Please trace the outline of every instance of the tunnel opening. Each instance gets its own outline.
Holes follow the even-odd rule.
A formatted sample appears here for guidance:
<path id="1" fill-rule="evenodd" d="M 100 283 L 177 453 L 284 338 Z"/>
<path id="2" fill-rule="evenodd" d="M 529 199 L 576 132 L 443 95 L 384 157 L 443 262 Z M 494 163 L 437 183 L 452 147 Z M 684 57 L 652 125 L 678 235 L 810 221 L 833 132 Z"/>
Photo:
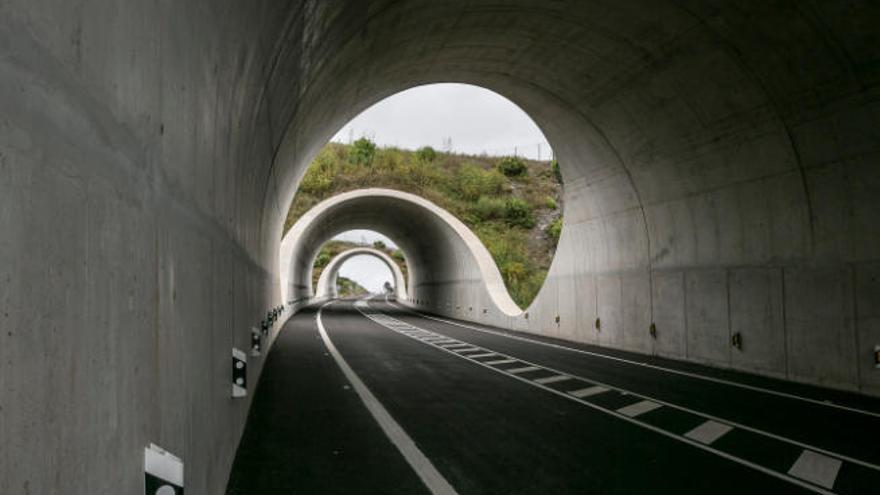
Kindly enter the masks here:
<path id="1" fill-rule="evenodd" d="M 351 257 L 341 264 L 337 273 L 336 290 L 340 297 L 352 297 L 370 294 L 381 295 L 393 293 L 395 286 L 393 274 L 387 265 L 373 256 L 366 254 L 359 254 Z"/>
<path id="2" fill-rule="evenodd" d="M 366 187 L 381 187 L 412 193 L 430 200 L 448 211 L 470 228 L 487 248 L 499 269 L 507 291 L 520 308 L 527 308 L 536 297 L 550 268 L 562 230 L 564 202 L 562 172 L 544 135 L 526 112 L 502 95 L 478 86 L 445 83 L 419 86 L 396 93 L 378 102 L 344 125 L 318 153 L 305 172 L 287 213 L 285 232 L 310 208 L 323 200 L 343 192 Z"/>

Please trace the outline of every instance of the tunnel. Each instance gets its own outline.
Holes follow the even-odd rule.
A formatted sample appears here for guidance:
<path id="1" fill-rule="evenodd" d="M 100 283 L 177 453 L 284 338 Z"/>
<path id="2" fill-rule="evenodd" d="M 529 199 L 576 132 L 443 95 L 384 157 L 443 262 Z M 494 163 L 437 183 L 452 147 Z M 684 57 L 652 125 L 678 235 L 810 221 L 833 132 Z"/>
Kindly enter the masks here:
<path id="1" fill-rule="evenodd" d="M 281 287 L 287 301 L 309 301 L 313 295 L 321 295 L 320 287 L 316 293 L 311 286 L 314 260 L 321 246 L 337 234 L 354 229 L 372 230 L 384 234 L 401 249 L 408 267 L 410 280 L 405 301 L 419 308 L 432 309 L 459 316 L 479 314 L 491 318 L 506 323 L 521 312 L 507 292 L 500 274 L 490 254 L 473 232 L 453 215 L 427 200 L 413 194 L 383 188 L 367 188 L 339 194 L 316 205 L 291 227 L 280 244 L 279 257 L 282 261 Z"/>
<path id="2" fill-rule="evenodd" d="M 453 278 L 413 283 L 409 296 L 418 309 L 521 332 L 862 394 L 879 396 L 880 294 L 880 131 L 878 6 L 874 2 L 502 1 L 267 1 L 196 0 L 184 2 L 12 0 L 0 4 L 0 427 L 5 453 L 0 459 L 0 493 L 140 493 L 144 484 L 144 447 L 155 443 L 185 461 L 187 494 L 223 493 L 253 397 L 229 397 L 229 347 L 250 349 L 253 328 L 271 320 L 264 343 L 269 348 L 280 327 L 275 308 L 284 305 L 288 316 L 308 301 L 282 294 L 283 266 L 311 264 L 317 243 L 288 261 L 279 252 L 285 215 L 306 168 L 323 144 L 352 117 L 385 97 L 422 84 L 457 81 L 490 89 L 510 99 L 533 118 L 554 148 L 565 182 L 564 230 L 546 282 L 530 308 L 510 308 L 500 285 L 494 307 L 480 298 L 469 316 L 451 288 L 480 279 L 475 271 L 442 270 Z M 400 238 L 412 267 L 437 253 Z M 264 362 L 252 357 L 247 378 L 255 386 Z M 389 201 L 383 206 L 403 218 L 408 210 Z M 437 245 L 450 242 L 438 228 Z"/>
<path id="3" fill-rule="evenodd" d="M 362 247 L 360 248 L 352 248 L 339 254 L 330 261 L 319 276 L 315 292 L 315 297 L 320 299 L 325 298 L 334 298 L 338 296 L 337 280 L 340 270 L 345 262 L 356 256 L 371 256 L 385 264 L 393 278 L 393 295 L 398 299 L 407 300 L 406 281 L 398 264 L 387 254 L 377 249 Z"/>

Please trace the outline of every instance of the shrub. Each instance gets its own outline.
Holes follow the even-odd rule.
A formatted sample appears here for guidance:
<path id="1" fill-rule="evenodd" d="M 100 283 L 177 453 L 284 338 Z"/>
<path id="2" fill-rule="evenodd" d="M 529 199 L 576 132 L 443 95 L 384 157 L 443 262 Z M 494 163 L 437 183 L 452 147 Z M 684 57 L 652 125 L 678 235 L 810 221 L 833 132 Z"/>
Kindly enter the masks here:
<path id="1" fill-rule="evenodd" d="M 509 177 L 518 177 L 526 174 L 527 170 L 527 167 L 524 161 L 517 157 L 505 157 L 499 161 L 497 167 L 500 172 Z"/>
<path id="2" fill-rule="evenodd" d="M 396 260 L 401 262 L 405 261 L 405 258 L 402 251 L 399 249 L 395 249 L 392 253 L 392 257 Z"/>
<path id="3" fill-rule="evenodd" d="M 373 243 L 373 247 L 378 250 L 385 251 L 387 247 L 385 243 L 381 240 L 376 239 Z"/>
<path id="4" fill-rule="evenodd" d="M 559 216 L 550 223 L 547 228 L 547 232 L 548 236 L 556 242 L 560 239 L 563 223 L 563 217 Z"/>
<path id="5" fill-rule="evenodd" d="M 319 268 L 327 265 L 331 260 L 331 254 L 326 247 L 321 249 L 320 253 L 317 256 L 315 260 L 314 266 Z"/>
<path id="6" fill-rule="evenodd" d="M 553 174 L 559 184 L 563 184 L 563 180 L 560 169 L 558 161 L 554 159 L 551 162 L 551 170 Z"/>
<path id="7" fill-rule="evenodd" d="M 530 206 L 525 202 L 516 198 L 509 198 L 504 205 L 504 216 L 506 221 L 509 225 L 522 227 L 527 229 L 533 227 L 535 222 Z"/>
<path id="8" fill-rule="evenodd" d="M 545 198 L 545 207 L 549 209 L 556 209 L 557 207 L 557 203 L 554 198 L 548 196 L 548 197 Z"/>
<path id="9" fill-rule="evenodd" d="M 424 163 L 429 163 L 434 161 L 436 157 L 436 152 L 433 148 L 429 146 L 419 148 L 416 152 L 416 156 L 418 160 Z"/>
<path id="10" fill-rule="evenodd" d="M 470 201 L 474 201 L 478 199 L 482 196 L 492 196 L 500 194 L 504 191 L 505 179 L 501 174 L 493 170 L 486 170 L 474 164 L 466 163 L 459 167 L 456 171 L 455 189 L 463 199 Z"/>
<path id="11" fill-rule="evenodd" d="M 364 136 L 354 142 L 349 149 L 349 161 L 356 164 L 364 164 L 369 165 L 372 161 L 376 152 L 376 144 Z"/>
<path id="12" fill-rule="evenodd" d="M 481 196 L 474 206 L 472 206 L 471 211 L 479 220 L 484 221 L 496 219 L 503 219 L 506 215 L 506 203 L 503 199 L 484 196 Z"/>

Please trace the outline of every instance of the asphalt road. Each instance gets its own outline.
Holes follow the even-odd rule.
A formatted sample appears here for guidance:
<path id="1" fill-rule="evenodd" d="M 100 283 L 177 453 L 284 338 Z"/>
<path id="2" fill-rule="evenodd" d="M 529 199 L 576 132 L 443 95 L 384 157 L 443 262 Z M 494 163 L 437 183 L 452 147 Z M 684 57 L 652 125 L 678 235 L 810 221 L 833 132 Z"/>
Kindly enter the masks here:
<path id="1" fill-rule="evenodd" d="M 880 400 L 754 376 L 554 340 L 412 313 L 393 303 L 373 299 L 368 302 L 340 301 L 299 313 L 286 323 L 266 361 L 228 487 L 228 495 L 297 494 L 409 494 L 432 493 L 485 494 L 781 493 L 880 493 Z"/>

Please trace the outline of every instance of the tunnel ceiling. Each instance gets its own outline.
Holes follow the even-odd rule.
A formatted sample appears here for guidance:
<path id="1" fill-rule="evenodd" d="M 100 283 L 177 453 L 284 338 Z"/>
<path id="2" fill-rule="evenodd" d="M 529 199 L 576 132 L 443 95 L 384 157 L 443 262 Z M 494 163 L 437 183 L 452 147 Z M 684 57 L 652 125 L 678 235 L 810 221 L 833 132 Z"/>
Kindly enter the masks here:
<path id="1" fill-rule="evenodd" d="M 656 2 L 358 2 L 353 4 L 320 4 L 302 25 L 292 25 L 280 44 L 272 90 L 272 105 L 292 110 L 274 128 L 285 131 L 272 169 L 279 197 L 266 201 L 276 225 L 313 153 L 349 119 L 371 104 L 397 91 L 426 82 L 465 82 L 493 89 L 520 105 L 535 119 L 557 152 L 568 184 L 586 183 L 590 193 L 576 199 L 580 206 L 567 213 L 567 222 L 611 215 L 633 215 L 628 229 L 639 238 L 638 246 L 609 261 L 611 269 L 648 263 L 671 265 L 764 262 L 779 258 L 809 258 L 818 226 L 812 220 L 822 216 L 811 210 L 818 206 L 810 194 L 807 167 L 818 165 L 822 159 L 799 149 L 811 138 L 810 126 L 802 121 L 820 117 L 807 115 L 800 104 L 806 97 L 813 101 L 836 100 L 840 110 L 859 103 L 849 98 L 877 75 L 866 72 L 859 60 L 871 40 L 869 26 L 848 14 L 848 26 L 819 21 L 834 18 L 835 12 L 791 6 L 743 9 L 701 2 L 662 4 Z M 778 191 L 778 198 L 768 198 L 763 212 L 752 213 L 755 218 L 728 219 L 712 208 L 711 201 L 742 201 L 749 189 L 735 186 L 760 180 Z M 705 229 L 730 229 L 741 247 L 726 253 L 698 238 Z M 711 200 L 702 218 L 679 214 L 706 200 L 694 197 L 707 191 L 730 190 Z M 781 219 L 788 227 L 783 235 L 743 227 L 743 223 L 778 224 Z M 834 249 L 822 251 L 827 255 L 859 254 L 875 243 L 848 246 L 846 254 Z M 857 143 L 852 152 L 871 146 L 867 139 Z M 295 91 L 285 81 L 290 77 L 301 82 Z M 606 245 L 614 243 L 613 232 L 604 232 Z"/>

